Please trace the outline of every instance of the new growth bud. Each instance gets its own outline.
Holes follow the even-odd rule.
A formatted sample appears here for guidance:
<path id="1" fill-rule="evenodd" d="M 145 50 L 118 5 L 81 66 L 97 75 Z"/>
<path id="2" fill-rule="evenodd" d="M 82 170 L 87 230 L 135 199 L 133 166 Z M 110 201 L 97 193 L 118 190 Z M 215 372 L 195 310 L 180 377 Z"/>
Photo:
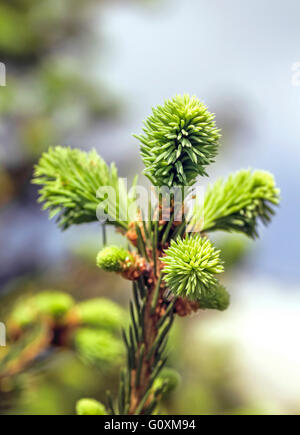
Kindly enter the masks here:
<path id="1" fill-rule="evenodd" d="M 208 294 L 210 288 L 218 283 L 216 276 L 224 271 L 223 264 L 220 258 L 220 251 L 216 250 L 208 239 L 203 238 L 198 234 L 196 235 L 187 236 L 183 239 L 179 238 L 171 242 L 171 246 L 165 252 L 166 256 L 160 259 L 166 264 L 163 270 L 165 276 L 164 278 L 170 290 L 177 296 L 185 297 L 191 300 L 200 300 Z"/>
<path id="2" fill-rule="evenodd" d="M 162 394 L 165 395 L 175 390 L 179 385 L 181 381 L 181 377 L 177 371 L 171 368 L 170 368 L 165 367 L 161 372 L 159 376 L 155 381 L 153 386 L 154 390 L 156 390 L 163 389 L 163 390 Z"/>
<path id="3" fill-rule="evenodd" d="M 225 311 L 229 307 L 230 303 L 230 296 L 225 287 L 221 285 L 216 285 L 211 288 L 198 300 L 200 309 L 212 309 L 221 311 Z"/>
<path id="4" fill-rule="evenodd" d="M 130 255 L 128 251 L 123 248 L 118 247 L 114 246 L 109 246 L 111 247 L 107 247 L 100 251 L 97 257 L 97 266 L 102 269 L 109 272 L 121 272 L 123 268 L 123 264 Z"/>
<path id="5" fill-rule="evenodd" d="M 125 312 L 119 305 L 112 301 L 107 299 L 101 298 L 84 301 L 78 304 L 75 308 L 79 323 L 83 326 L 94 328 L 102 328 L 114 332 L 118 332 L 122 327 L 126 318 Z"/>
<path id="6" fill-rule="evenodd" d="M 146 167 L 145 173 L 155 186 L 190 186 L 194 184 L 197 176 L 207 175 L 205 167 L 213 162 L 219 147 L 220 134 L 214 120 L 214 115 L 209 112 L 206 106 L 195 97 L 185 95 L 176 97 L 165 102 L 164 106 L 159 106 L 152 111 L 152 115 L 144 122 L 145 126 L 143 135 L 135 136 L 141 143 L 141 154 Z"/>
<path id="7" fill-rule="evenodd" d="M 107 411 L 104 405 L 101 403 L 93 399 L 82 399 L 78 401 L 76 405 L 76 409 L 77 415 L 107 415 Z"/>

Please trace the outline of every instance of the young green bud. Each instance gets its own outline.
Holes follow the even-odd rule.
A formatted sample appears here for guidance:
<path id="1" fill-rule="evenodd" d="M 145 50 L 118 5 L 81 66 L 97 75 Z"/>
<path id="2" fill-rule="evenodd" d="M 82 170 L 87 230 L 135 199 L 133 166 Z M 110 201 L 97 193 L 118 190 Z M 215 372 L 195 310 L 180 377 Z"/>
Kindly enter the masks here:
<path id="1" fill-rule="evenodd" d="M 107 415 L 107 411 L 104 405 L 101 403 L 93 399 L 82 399 L 78 401 L 76 405 L 76 409 L 77 415 L 81 416 L 86 415 Z"/>
<path id="2" fill-rule="evenodd" d="M 181 382 L 181 377 L 177 371 L 171 368 L 170 368 L 165 367 L 161 372 L 159 376 L 155 381 L 153 385 L 154 390 L 158 390 L 163 387 L 163 395 L 165 395 L 171 392 L 177 388 Z"/>
<path id="3" fill-rule="evenodd" d="M 14 309 L 9 319 L 9 324 L 15 326 L 22 328 L 25 328 L 31 325 L 37 320 L 37 316 L 38 314 L 36 309 L 30 301 L 25 301 L 22 303 L 17 305 Z"/>
<path id="4" fill-rule="evenodd" d="M 71 309 L 74 304 L 74 301 L 72 297 L 66 293 L 54 291 L 43 292 L 38 294 L 32 298 L 32 303 L 36 308 L 38 312 L 42 314 L 46 314 L 55 317 L 60 317 L 64 315 Z"/>
<path id="5" fill-rule="evenodd" d="M 222 311 L 224 311 L 229 307 L 230 303 L 230 296 L 226 289 L 221 285 L 216 285 L 211 288 L 198 300 L 200 308 L 201 309 L 212 309 Z"/>
<path id="6" fill-rule="evenodd" d="M 74 341 L 75 348 L 84 361 L 97 366 L 116 365 L 121 362 L 124 350 L 122 341 L 109 332 L 104 330 L 97 330 L 89 328 L 80 328 L 75 332 Z"/>
<path id="7" fill-rule="evenodd" d="M 95 328 L 100 328 L 109 330 L 114 331 L 119 331 L 124 324 L 125 316 L 124 310 L 118 305 L 112 301 L 107 299 L 101 298 L 96 299 L 92 299 L 81 303 L 76 306 L 75 309 L 78 315 L 80 324 L 84 326 Z"/>
<path id="8" fill-rule="evenodd" d="M 74 301 L 71 296 L 63 292 L 51 291 L 47 291 L 45 292 L 41 292 L 18 303 L 14 309 L 8 321 L 9 328 L 11 332 L 17 328 L 25 329 L 35 323 L 40 321 L 40 317 L 46 316 L 52 319 L 58 320 L 70 311 L 74 304 Z"/>
<path id="9" fill-rule="evenodd" d="M 141 143 L 141 154 L 146 167 L 145 173 L 156 186 L 178 186 L 193 185 L 198 175 L 207 175 L 205 167 L 214 161 L 218 151 L 220 135 L 214 120 L 214 115 L 209 112 L 206 106 L 195 97 L 185 96 L 177 96 L 171 100 L 165 102 L 164 106 L 159 106 L 153 110 L 153 114 L 145 122 L 144 135 L 135 136 Z"/>
<path id="10" fill-rule="evenodd" d="M 216 275 L 224 271 L 223 264 L 220 258 L 220 251 L 216 250 L 207 238 L 203 238 L 198 234 L 186 236 L 184 239 L 179 238 L 171 242 L 171 246 L 165 251 L 166 256 L 160 259 L 166 264 L 163 270 L 165 276 L 164 278 L 169 288 L 175 295 L 198 301 L 206 294 L 209 288 L 217 284 Z"/>
<path id="11" fill-rule="evenodd" d="M 128 256 L 130 255 L 128 251 L 123 248 L 118 247 L 114 246 L 109 246 L 111 247 L 107 247 L 100 251 L 97 257 L 97 266 L 102 269 L 109 272 L 122 272 L 122 265 L 125 261 Z"/>
<path id="12" fill-rule="evenodd" d="M 221 230 L 231 232 L 238 232 L 243 233 L 252 238 L 258 237 L 258 225 L 259 221 L 266 225 L 270 222 L 272 217 L 275 213 L 274 207 L 279 205 L 280 201 L 280 192 L 276 185 L 273 175 L 265 171 L 258 170 L 254 171 L 248 170 L 241 170 L 236 173 L 230 175 L 225 181 L 222 177 L 207 189 L 204 200 L 204 204 L 199 204 L 194 207 L 193 213 L 189 225 L 190 230 L 197 229 L 204 232 Z"/>

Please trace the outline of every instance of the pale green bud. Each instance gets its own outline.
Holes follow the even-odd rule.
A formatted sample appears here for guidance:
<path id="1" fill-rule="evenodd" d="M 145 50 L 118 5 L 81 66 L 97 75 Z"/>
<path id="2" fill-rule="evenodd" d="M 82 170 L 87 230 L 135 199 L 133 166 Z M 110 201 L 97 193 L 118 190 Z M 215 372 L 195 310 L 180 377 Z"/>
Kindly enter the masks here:
<path id="1" fill-rule="evenodd" d="M 38 294 L 34 297 L 32 301 L 34 305 L 40 313 L 50 315 L 54 317 L 60 317 L 64 315 L 71 309 L 74 304 L 73 298 L 69 295 L 65 293 L 54 291 L 43 292 Z"/>
<path id="2" fill-rule="evenodd" d="M 181 382 L 181 377 L 177 371 L 171 368 L 164 368 L 161 372 L 159 376 L 155 381 L 153 385 L 153 389 L 157 390 L 163 387 L 163 395 L 167 394 L 171 392 L 177 388 Z"/>
<path id="3" fill-rule="evenodd" d="M 98 330 L 87 328 L 80 328 L 75 333 L 74 340 L 75 348 L 82 358 L 85 361 L 98 366 L 113 365 L 118 365 L 122 360 L 124 352 L 124 347 L 122 341 L 111 333 L 104 330 Z"/>
<path id="4" fill-rule="evenodd" d="M 230 303 L 230 296 L 226 289 L 221 285 L 216 285 L 208 290 L 205 295 L 204 295 L 198 300 L 200 307 L 200 309 L 213 309 L 217 310 L 222 311 L 226 310 L 229 307 Z"/>
<path id="5" fill-rule="evenodd" d="M 206 294 L 209 288 L 217 284 L 217 280 L 216 275 L 224 272 L 223 264 L 220 258 L 220 251 L 216 250 L 208 239 L 203 237 L 199 234 L 192 234 L 182 239 L 172 240 L 171 245 L 165 252 L 166 256 L 160 259 L 166 264 L 163 270 L 165 276 L 164 278 L 170 290 L 177 296 L 198 301 Z"/>
<path id="6" fill-rule="evenodd" d="M 102 298 L 92 299 L 81 303 L 76 306 L 76 310 L 79 316 L 79 320 L 82 325 L 91 327 L 109 329 L 107 330 L 117 331 L 121 330 L 121 329 L 124 324 L 125 317 L 125 313 L 123 309 L 117 304 L 110 300 Z"/>
<path id="7" fill-rule="evenodd" d="M 213 162 L 219 147 L 220 133 L 214 121 L 215 116 L 209 112 L 207 108 L 198 98 L 187 95 L 179 96 L 165 102 L 165 104 L 154 109 L 152 114 L 145 122 L 144 134 L 135 137 L 141 142 L 141 154 L 146 168 L 145 173 L 156 186 L 182 186 L 194 184 L 197 176 L 207 175 L 205 170 L 206 166 Z"/>
<path id="8" fill-rule="evenodd" d="M 109 272 L 122 272 L 122 265 L 125 261 L 128 256 L 129 256 L 129 252 L 123 248 L 118 247 L 114 246 L 109 246 L 111 247 L 107 247 L 100 251 L 97 257 L 97 266 L 102 269 Z"/>
<path id="9" fill-rule="evenodd" d="M 93 399 L 82 399 L 78 401 L 76 405 L 76 409 L 77 415 L 81 416 L 86 415 L 107 415 L 107 411 L 104 405 L 101 403 Z"/>

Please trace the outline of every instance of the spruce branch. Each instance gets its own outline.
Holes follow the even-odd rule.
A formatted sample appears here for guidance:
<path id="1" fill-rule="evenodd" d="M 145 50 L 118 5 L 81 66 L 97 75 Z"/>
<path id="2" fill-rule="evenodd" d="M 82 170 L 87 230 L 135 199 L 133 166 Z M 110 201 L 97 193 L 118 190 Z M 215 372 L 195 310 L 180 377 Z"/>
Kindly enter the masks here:
<path id="1" fill-rule="evenodd" d="M 279 204 L 279 196 L 280 192 L 277 188 L 273 175 L 268 172 L 257 170 L 253 171 L 249 170 L 242 170 L 229 176 L 226 181 L 221 178 L 208 188 L 204 200 L 204 207 L 198 205 L 195 210 L 190 222 L 190 229 L 195 229 L 206 232 L 221 230 L 231 232 L 241 232 L 252 238 L 258 237 L 258 233 L 257 229 L 259 220 L 266 225 L 271 221 L 271 218 L 275 213 L 273 208 Z"/>
<path id="2" fill-rule="evenodd" d="M 152 386 L 166 362 L 166 356 L 165 352 L 167 340 L 174 318 L 174 302 L 170 302 L 164 295 L 166 287 L 162 281 L 162 274 L 158 277 L 154 272 L 154 257 L 157 256 L 156 260 L 158 268 L 162 267 L 159 258 L 162 253 L 161 248 L 161 239 L 164 231 L 156 231 L 157 226 L 152 223 L 148 226 L 147 232 L 137 231 L 134 239 L 136 246 L 149 246 L 147 254 L 152 260 L 144 270 L 142 276 L 133 283 L 133 299 L 129 306 L 131 322 L 127 332 L 123 331 L 123 337 L 127 353 L 128 366 L 125 373 L 121 373 L 118 403 L 118 413 L 141 414 L 145 415 L 154 411 L 157 405 L 157 399 Z M 153 234 L 157 234 L 157 242 L 155 246 L 155 251 L 159 251 L 159 255 L 151 250 Z"/>
<path id="3" fill-rule="evenodd" d="M 120 329 L 126 320 L 126 315 L 122 308 L 112 301 L 103 298 L 93 299 L 77 304 L 70 295 L 62 292 L 49 290 L 27 298 L 16 304 L 7 320 L 8 346 L 7 351 L 0 360 L 0 380 L 10 377 L 15 379 L 28 367 L 33 366 L 36 360 L 41 360 L 54 349 L 62 349 L 75 350 L 84 361 L 106 370 L 109 367 L 115 367 L 124 359 L 123 344 L 119 336 Z"/>
<path id="4" fill-rule="evenodd" d="M 129 305 L 130 322 L 128 327 L 121 331 L 127 355 L 125 368 L 121 371 L 118 398 L 114 401 L 109 391 L 107 395 L 107 412 L 111 414 L 149 415 L 156 412 L 161 399 L 177 382 L 177 375 L 163 370 L 167 361 L 167 349 L 168 337 L 176 316 L 184 317 L 203 309 L 225 310 L 231 301 L 227 290 L 217 281 L 224 268 L 220 253 L 205 234 L 217 230 L 242 232 L 253 238 L 257 236 L 257 227 L 259 219 L 267 225 L 274 213 L 274 206 L 279 204 L 279 193 L 272 175 L 266 172 L 243 170 L 225 180 L 221 179 L 207 189 L 203 206 L 199 204 L 179 222 L 177 218 L 177 198 L 173 196 L 167 208 L 170 213 L 170 220 L 165 216 L 160 201 L 153 211 L 150 205 L 147 223 L 141 210 L 137 210 L 135 220 L 122 222 L 117 219 L 113 222 L 127 239 L 128 249 L 107 246 L 97 255 L 97 265 L 104 270 L 117 273 L 133 281 L 133 297 Z M 153 110 L 153 114 L 145 121 L 144 135 L 136 136 L 141 143 L 141 155 L 145 165 L 145 173 L 154 186 L 180 187 L 181 193 L 193 187 L 197 177 L 207 175 L 206 168 L 213 161 L 218 152 L 220 133 L 215 124 L 214 117 L 197 97 L 178 96 Z M 102 199 L 95 196 L 100 186 L 113 186 L 118 192 L 117 208 L 121 207 L 121 201 L 130 202 L 114 166 L 109 167 L 94 151 L 90 153 L 57 147 L 44 154 L 36 169 L 34 182 L 42 186 L 40 201 L 45 202 L 44 208 L 50 210 L 50 218 L 58 214 L 58 223 L 63 228 L 76 224 L 95 221 L 97 208 Z M 107 307 L 100 311 L 99 307 L 95 311 L 89 306 L 76 307 L 72 311 L 79 328 L 73 338 L 75 345 L 83 357 L 91 360 L 106 358 L 101 353 L 102 346 L 106 349 L 107 357 L 117 359 L 121 353 L 119 343 L 112 340 L 113 331 L 101 329 L 101 333 L 95 329 L 98 314 L 109 318 Z M 85 402 L 81 412 L 100 412 L 98 404 Z"/>
<path id="5" fill-rule="evenodd" d="M 127 229 L 127 223 L 119 218 L 119 211 L 122 205 L 124 210 L 127 210 L 130 203 L 122 179 L 119 179 L 117 170 L 114 164 L 109 167 L 95 150 L 88 153 L 75 149 L 59 147 L 51 148 L 45 153 L 44 153 L 35 169 L 33 183 L 41 186 L 39 202 L 44 203 L 43 209 L 48 210 L 50 218 L 57 216 L 57 222 L 61 228 L 66 229 L 72 225 L 75 225 L 97 221 L 97 207 L 103 203 L 105 198 L 97 198 L 97 192 L 100 187 L 112 187 L 117 194 L 116 203 L 111 204 L 112 210 L 116 210 L 116 216 L 111 217 L 116 219 L 111 222 L 120 227 Z M 110 207 L 107 208 L 109 213 Z"/>

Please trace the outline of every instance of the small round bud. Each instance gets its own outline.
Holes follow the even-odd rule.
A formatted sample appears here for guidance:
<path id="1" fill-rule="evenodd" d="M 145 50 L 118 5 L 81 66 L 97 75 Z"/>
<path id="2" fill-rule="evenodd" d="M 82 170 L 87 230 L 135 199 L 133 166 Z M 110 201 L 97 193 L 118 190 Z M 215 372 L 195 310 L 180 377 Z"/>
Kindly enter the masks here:
<path id="1" fill-rule="evenodd" d="M 107 415 L 107 411 L 104 405 L 101 403 L 93 399 L 82 399 L 78 401 L 76 405 L 76 409 L 77 415 L 83 416 L 84 415 Z"/>
<path id="2" fill-rule="evenodd" d="M 97 257 L 97 266 L 102 269 L 109 272 L 122 272 L 122 265 L 125 261 L 128 256 L 129 256 L 129 252 L 123 248 L 112 246 L 110 247 L 107 247 L 100 251 Z"/>
<path id="3" fill-rule="evenodd" d="M 176 240 L 171 241 L 171 245 L 165 252 L 166 256 L 160 259 L 166 264 L 163 270 L 165 274 L 164 278 L 169 288 L 175 295 L 198 301 L 208 292 L 209 288 L 217 284 L 216 274 L 224 272 L 223 264 L 220 258 L 220 251 L 216 250 L 207 238 L 202 238 L 199 234 L 187 236 L 183 239 L 179 238 Z"/>
<path id="4" fill-rule="evenodd" d="M 226 289 L 221 285 L 217 285 L 213 287 L 209 289 L 209 290 L 203 297 L 198 300 L 200 309 L 212 309 L 222 311 L 224 311 L 229 307 L 230 303 L 230 296 Z"/>
<path id="5" fill-rule="evenodd" d="M 16 326 L 21 328 L 25 328 L 33 324 L 37 319 L 37 314 L 38 316 L 37 310 L 30 301 L 25 301 L 22 303 L 17 305 L 14 309 L 9 319 L 9 325 L 11 325 Z"/>
<path id="6" fill-rule="evenodd" d="M 74 304 L 74 301 L 71 296 L 65 293 L 56 291 L 48 291 L 44 292 L 41 292 L 18 303 L 14 309 L 8 321 L 8 325 L 10 333 L 14 334 L 14 331 L 20 329 L 24 329 L 39 321 L 41 317 L 45 316 L 54 320 L 58 320 L 70 311 Z"/>
<path id="7" fill-rule="evenodd" d="M 116 365 L 121 362 L 124 350 L 122 341 L 111 333 L 104 330 L 97 330 L 89 328 L 80 328 L 75 333 L 74 340 L 75 348 L 83 360 L 91 364 L 103 367 L 110 365 Z"/>
<path id="8" fill-rule="evenodd" d="M 41 314 L 45 314 L 50 315 L 54 317 L 60 317 L 64 315 L 71 309 L 74 304 L 74 301 L 72 297 L 66 293 L 54 291 L 46 291 L 48 292 L 43 292 L 36 295 L 32 300 L 33 304 Z"/>
<path id="9" fill-rule="evenodd" d="M 163 388 L 163 395 L 167 394 L 171 392 L 177 388 L 181 382 L 181 377 L 177 371 L 171 368 L 164 368 L 161 372 L 159 376 L 155 381 L 153 386 L 154 390 L 159 390 L 157 389 Z"/>
<path id="10" fill-rule="evenodd" d="M 102 298 L 92 299 L 78 304 L 75 308 L 77 314 L 79 318 L 79 322 L 84 326 L 95 328 L 101 328 L 113 331 L 119 331 L 124 324 L 125 316 L 124 310 L 117 304 L 110 300 Z"/>

